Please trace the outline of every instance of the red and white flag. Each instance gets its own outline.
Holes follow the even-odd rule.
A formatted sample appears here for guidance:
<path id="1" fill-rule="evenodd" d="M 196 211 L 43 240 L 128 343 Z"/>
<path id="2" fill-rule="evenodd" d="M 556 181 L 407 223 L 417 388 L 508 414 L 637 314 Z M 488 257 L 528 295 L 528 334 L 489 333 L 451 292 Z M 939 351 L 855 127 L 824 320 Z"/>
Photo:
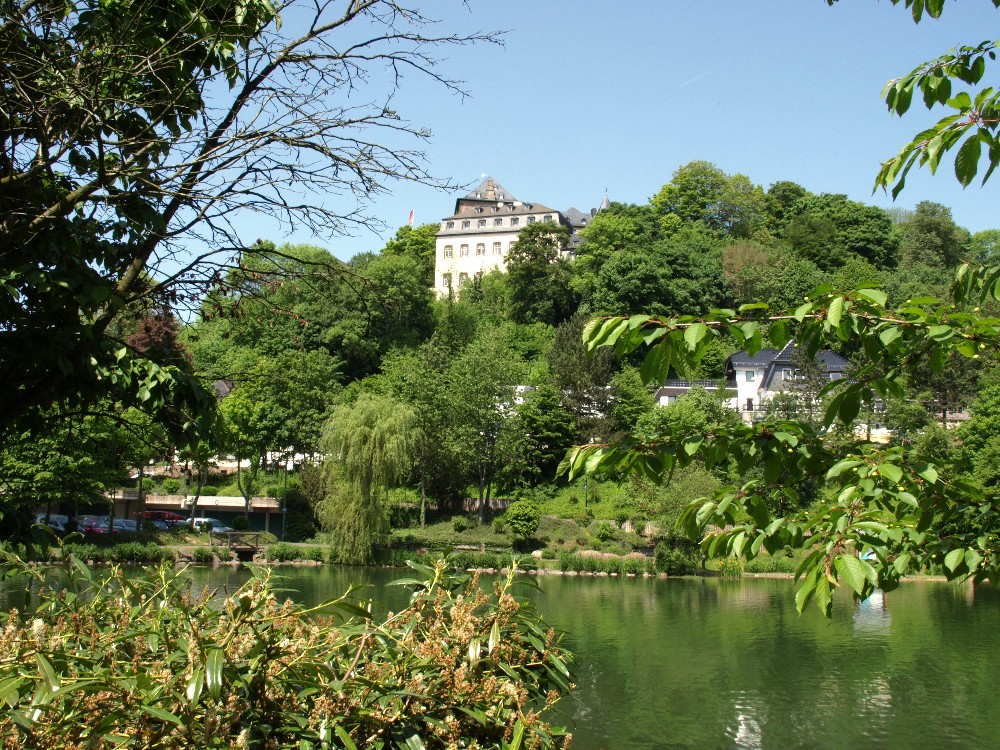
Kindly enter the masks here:
<path id="1" fill-rule="evenodd" d="M 414 211 L 412 208 L 409 214 L 408 224 L 412 227 L 414 222 Z"/>

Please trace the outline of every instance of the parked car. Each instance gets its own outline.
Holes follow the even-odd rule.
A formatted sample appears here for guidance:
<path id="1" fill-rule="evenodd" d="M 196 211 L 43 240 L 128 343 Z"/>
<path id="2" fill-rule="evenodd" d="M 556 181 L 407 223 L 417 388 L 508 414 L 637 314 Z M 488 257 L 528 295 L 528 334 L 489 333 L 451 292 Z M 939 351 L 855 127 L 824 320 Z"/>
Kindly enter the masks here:
<path id="1" fill-rule="evenodd" d="M 162 510 L 148 510 L 143 512 L 142 519 L 150 521 L 161 521 L 170 526 L 187 523 L 190 519 L 186 516 L 174 512 Z"/>
<path id="2" fill-rule="evenodd" d="M 48 526 L 55 533 L 61 535 L 66 533 L 66 525 L 68 522 L 68 516 L 55 514 L 49 514 L 41 513 L 36 515 L 35 523 Z"/>
<path id="3" fill-rule="evenodd" d="M 224 527 L 223 522 L 218 519 L 207 517 L 190 519 L 189 523 L 196 532 L 208 532 L 217 527 Z"/>
<path id="4" fill-rule="evenodd" d="M 138 522 L 130 519 L 114 519 L 114 526 L 117 530 L 127 532 L 138 532 Z"/>
<path id="5" fill-rule="evenodd" d="M 236 530 L 234 528 L 227 526 L 215 526 L 209 529 L 209 534 L 217 534 L 224 533 L 233 532 Z"/>

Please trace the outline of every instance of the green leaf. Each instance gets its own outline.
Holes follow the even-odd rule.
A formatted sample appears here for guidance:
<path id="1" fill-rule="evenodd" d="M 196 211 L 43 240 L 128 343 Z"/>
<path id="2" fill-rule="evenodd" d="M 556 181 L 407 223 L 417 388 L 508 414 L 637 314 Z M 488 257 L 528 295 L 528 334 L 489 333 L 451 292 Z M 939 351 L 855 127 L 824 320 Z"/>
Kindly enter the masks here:
<path id="1" fill-rule="evenodd" d="M 852 554 L 848 553 L 839 555 L 835 560 L 834 564 L 840 580 L 846 583 L 856 594 L 861 595 L 864 591 L 869 578 L 870 566 Z"/>
<path id="2" fill-rule="evenodd" d="M 139 708 L 146 714 L 165 722 L 172 723 L 178 726 L 184 726 L 184 725 L 180 718 L 174 714 L 161 708 L 154 706 L 143 705 Z"/>
<path id="3" fill-rule="evenodd" d="M 708 332 L 708 328 L 704 322 L 696 322 L 687 327 L 684 333 L 684 338 L 690 351 L 695 351 L 699 343 L 704 339 Z"/>
<path id="4" fill-rule="evenodd" d="M 218 647 L 209 647 L 206 663 L 206 670 L 205 675 L 207 687 L 211 696 L 216 699 L 220 698 L 222 686 L 222 673 L 224 662 L 224 653 L 222 649 Z"/>
<path id="5" fill-rule="evenodd" d="M 957 548 L 948 552 L 944 560 L 944 564 L 947 569 L 953 572 L 964 562 L 965 554 L 965 550 L 962 548 Z"/>
<path id="6" fill-rule="evenodd" d="M 907 571 L 912 557 L 907 553 L 903 553 L 896 557 L 896 558 L 893 562 L 893 569 L 900 575 L 904 575 Z"/>
<path id="7" fill-rule="evenodd" d="M 902 470 L 898 467 L 890 463 L 878 464 L 877 469 L 880 474 L 891 482 L 898 483 L 902 477 Z"/>
<path id="8" fill-rule="evenodd" d="M 855 467 L 862 465 L 863 462 L 853 458 L 848 458 L 840 461 L 830 468 L 826 475 L 826 479 L 832 479 Z"/>
<path id="9" fill-rule="evenodd" d="M 35 658 L 41 675 L 48 690 L 54 693 L 60 688 L 61 682 L 53 667 L 46 657 L 40 653 L 36 653 Z"/>
<path id="10" fill-rule="evenodd" d="M 830 304 L 827 315 L 827 321 L 831 327 L 836 328 L 839 326 L 843 312 L 845 300 L 843 296 L 837 296 Z"/>
<path id="11" fill-rule="evenodd" d="M 978 136 L 974 135 L 966 139 L 966 140 L 960 148 L 955 161 L 955 174 L 959 181 L 964 187 L 969 185 L 975 177 L 978 169 L 978 164 L 981 153 L 981 143 Z"/>
<path id="12" fill-rule="evenodd" d="M 353 741 L 348 733 L 339 725 L 334 725 L 334 730 L 338 737 L 344 745 L 345 750 L 359 750 Z"/>

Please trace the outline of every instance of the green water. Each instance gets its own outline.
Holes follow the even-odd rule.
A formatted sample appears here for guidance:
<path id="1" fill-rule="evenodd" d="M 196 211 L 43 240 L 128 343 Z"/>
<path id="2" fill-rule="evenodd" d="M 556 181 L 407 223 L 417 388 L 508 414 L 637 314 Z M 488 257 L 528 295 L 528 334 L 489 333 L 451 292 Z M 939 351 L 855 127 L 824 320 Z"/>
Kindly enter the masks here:
<path id="1" fill-rule="evenodd" d="M 1000 669 L 1000 592 L 938 583 L 910 583 L 880 600 L 856 606 L 846 597 L 837 601 L 832 622 L 811 611 L 800 617 L 795 611 L 790 580 L 626 579 L 545 576 L 539 593 L 526 588 L 549 623 L 568 632 L 568 644 L 576 655 L 575 679 L 577 688 L 566 709 L 577 749 L 744 748 L 930 748 L 1000 748 L 1000 704 L 995 693 Z M 325 568 L 282 568 L 289 595 L 308 604 L 342 592 L 353 582 L 372 585 L 370 592 L 386 609 L 397 610 L 406 604 L 407 591 L 385 585 L 402 571 Z M 236 588 L 246 573 L 225 569 L 195 569 L 197 583 Z"/>

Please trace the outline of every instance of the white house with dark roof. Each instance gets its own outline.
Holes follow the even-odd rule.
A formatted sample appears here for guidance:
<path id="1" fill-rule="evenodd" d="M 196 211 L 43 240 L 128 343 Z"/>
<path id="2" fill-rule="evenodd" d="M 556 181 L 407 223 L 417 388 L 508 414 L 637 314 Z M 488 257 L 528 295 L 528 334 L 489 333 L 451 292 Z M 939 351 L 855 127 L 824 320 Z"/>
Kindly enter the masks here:
<path id="1" fill-rule="evenodd" d="M 450 289 L 457 289 L 477 276 L 495 269 L 505 270 L 507 256 L 521 229 L 536 222 L 555 222 L 567 227 L 572 235 L 565 254 L 573 255 L 581 242 L 579 233 L 597 213 L 598 209 L 592 209 L 589 214 L 571 208 L 565 214 L 540 203 L 531 203 L 518 200 L 492 177 L 488 177 L 467 195 L 456 200 L 454 213 L 442 219 L 440 229 L 436 236 L 435 265 L 435 291 L 441 296 L 447 295 Z M 602 208 L 608 204 L 606 197 Z"/>
<path id="2" fill-rule="evenodd" d="M 768 402 L 781 393 L 799 388 L 803 378 L 798 358 L 794 356 L 795 342 L 790 342 L 782 349 L 763 349 L 751 356 L 745 351 L 735 353 L 727 359 L 725 373 L 726 405 L 742 413 L 746 421 L 751 421 L 766 410 Z M 713 391 L 721 385 L 716 381 L 694 381 L 669 380 L 655 393 L 656 404 L 669 405 L 697 385 Z M 822 350 L 816 355 L 817 374 L 824 379 L 833 380 L 845 377 L 848 363 L 846 359 L 832 351 Z"/>

